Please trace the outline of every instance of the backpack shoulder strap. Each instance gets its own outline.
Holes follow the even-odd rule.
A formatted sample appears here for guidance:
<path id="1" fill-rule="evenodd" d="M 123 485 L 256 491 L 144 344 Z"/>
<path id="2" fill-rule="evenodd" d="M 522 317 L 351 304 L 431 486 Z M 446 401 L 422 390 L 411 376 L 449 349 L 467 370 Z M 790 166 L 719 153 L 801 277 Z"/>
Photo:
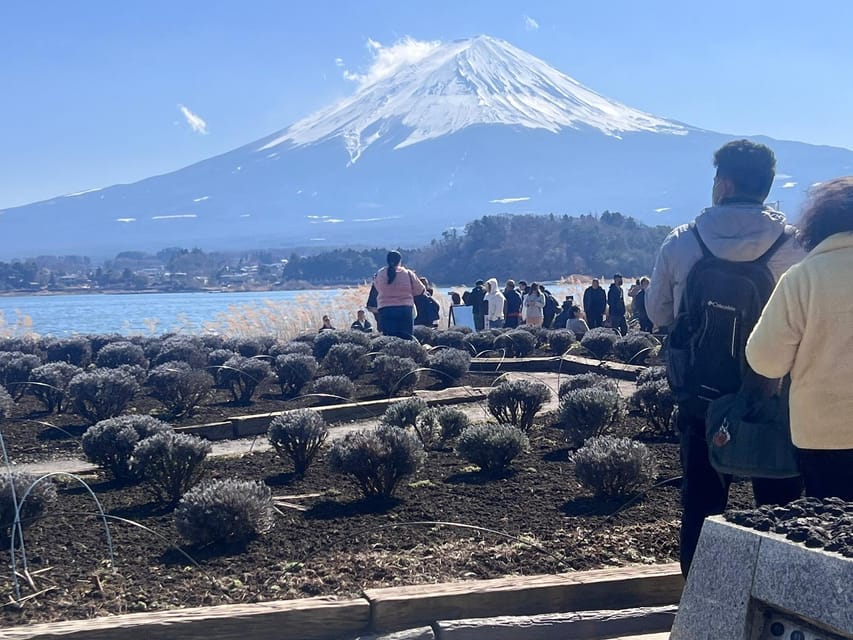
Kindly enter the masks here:
<path id="1" fill-rule="evenodd" d="M 690 223 L 689 227 L 698 243 L 702 252 L 704 258 L 710 258 L 714 257 L 713 253 L 709 249 L 702 238 L 694 221 Z"/>
<path id="2" fill-rule="evenodd" d="M 769 261 L 787 241 L 793 237 L 794 233 L 793 227 L 786 225 L 782 232 L 770 248 L 761 256 L 754 263 L 766 265 Z"/>

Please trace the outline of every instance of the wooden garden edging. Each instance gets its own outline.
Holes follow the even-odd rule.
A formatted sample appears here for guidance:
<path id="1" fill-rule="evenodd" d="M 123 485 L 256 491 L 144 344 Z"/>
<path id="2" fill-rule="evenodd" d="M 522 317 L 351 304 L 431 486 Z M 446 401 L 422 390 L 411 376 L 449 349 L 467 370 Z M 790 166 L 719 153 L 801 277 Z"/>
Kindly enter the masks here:
<path id="1" fill-rule="evenodd" d="M 472 358 L 470 370 L 482 372 L 545 372 L 571 374 L 590 373 L 596 373 L 626 380 L 636 380 L 637 376 L 648 367 L 637 365 L 632 365 L 582 357 L 565 355 L 566 356 L 515 358 Z"/>
<path id="2" fill-rule="evenodd" d="M 200 425 L 194 425 L 174 428 L 176 432 L 203 437 L 210 440 L 223 440 L 265 434 L 272 419 L 277 416 L 288 413 L 293 409 L 280 411 L 231 417 L 224 421 Z M 314 407 L 324 418 L 328 422 L 372 418 L 382 415 L 389 405 L 400 400 L 400 398 L 384 399 Z M 428 404 L 444 406 L 469 402 L 476 402 L 486 400 L 488 389 L 464 386 L 466 387 L 453 387 L 438 391 L 416 391 L 415 395 L 424 399 Z"/>
<path id="3" fill-rule="evenodd" d="M 366 590 L 364 598 L 341 600 L 327 597 L 193 608 L 112 616 L 85 620 L 38 624 L 0 630 L 0 638 L 8 640 L 347 640 L 369 632 L 382 632 L 433 626 L 437 621 L 517 615 L 623 609 L 677 604 L 684 582 L 677 564 L 667 564 L 597 570 L 572 573 Z"/>
<path id="4" fill-rule="evenodd" d="M 605 569 L 552 575 L 526 576 L 466 582 L 366 590 L 365 596 L 371 604 L 371 627 L 377 631 L 391 631 L 421 626 L 439 620 L 509 616 L 605 609 L 617 609 L 677 604 L 684 584 L 678 565 L 668 564 L 625 568 Z"/>

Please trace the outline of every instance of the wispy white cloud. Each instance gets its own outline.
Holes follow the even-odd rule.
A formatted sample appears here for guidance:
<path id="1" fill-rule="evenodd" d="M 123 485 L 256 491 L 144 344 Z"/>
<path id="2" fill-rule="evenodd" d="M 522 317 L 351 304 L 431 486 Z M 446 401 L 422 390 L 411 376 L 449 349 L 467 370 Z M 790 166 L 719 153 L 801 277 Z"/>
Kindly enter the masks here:
<path id="1" fill-rule="evenodd" d="M 189 108 L 182 104 L 179 104 L 178 106 L 187 123 L 194 132 L 204 135 L 208 134 L 206 121 L 198 115 L 192 112 Z"/>
<path id="2" fill-rule="evenodd" d="M 526 31 L 533 31 L 538 30 L 540 25 L 535 19 L 527 15 L 523 16 L 524 27 Z"/>
<path id="3" fill-rule="evenodd" d="M 655 211 L 657 213 L 664 213 L 671 210 L 671 208 L 669 207 L 663 207 L 659 208 L 656 208 Z"/>
<path id="4" fill-rule="evenodd" d="M 489 203 L 496 204 L 508 204 L 527 201 L 531 199 L 528 195 L 523 197 L 513 197 L 494 199 L 490 200 Z"/>
<path id="5" fill-rule="evenodd" d="M 419 41 L 407 36 L 388 47 L 369 37 L 366 44 L 372 59 L 368 68 L 363 74 L 345 69 L 343 75 L 345 79 L 358 83 L 360 88 L 370 85 L 382 79 L 391 75 L 404 66 L 415 64 L 430 54 L 441 45 L 441 41 Z M 343 66 L 343 60 L 339 66 Z"/>
<path id="6" fill-rule="evenodd" d="M 335 60 L 335 65 L 338 67 L 344 67 L 344 62 L 342 58 L 338 57 Z"/>
<path id="7" fill-rule="evenodd" d="M 187 219 L 198 218 L 197 214 L 175 214 L 173 215 L 164 215 L 152 216 L 150 220 L 160 220 L 183 219 Z"/>
<path id="8" fill-rule="evenodd" d="M 790 182 L 785 182 L 782 186 L 783 189 L 788 189 L 796 187 L 798 183 L 797 182 L 789 181 Z"/>

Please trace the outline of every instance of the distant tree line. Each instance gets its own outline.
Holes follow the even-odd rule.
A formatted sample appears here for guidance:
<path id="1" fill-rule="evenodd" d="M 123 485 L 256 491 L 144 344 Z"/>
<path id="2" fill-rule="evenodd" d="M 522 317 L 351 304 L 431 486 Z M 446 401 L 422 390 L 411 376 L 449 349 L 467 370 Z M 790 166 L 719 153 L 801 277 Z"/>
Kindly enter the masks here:
<path id="1" fill-rule="evenodd" d="M 485 216 L 466 225 L 464 231 L 449 230 L 426 247 L 403 252 L 405 263 L 433 281 L 444 284 L 468 282 L 485 277 L 556 279 L 567 274 L 611 275 L 617 271 L 630 275 L 650 273 L 656 252 L 671 228 L 665 226 L 648 226 L 620 213 L 606 211 L 599 216 L 583 215 L 577 217 L 550 215 L 505 215 Z M 366 250 L 340 249 L 311 256 L 292 255 L 282 274 L 285 279 L 325 283 L 359 282 L 370 278 L 385 262 L 386 248 Z"/>

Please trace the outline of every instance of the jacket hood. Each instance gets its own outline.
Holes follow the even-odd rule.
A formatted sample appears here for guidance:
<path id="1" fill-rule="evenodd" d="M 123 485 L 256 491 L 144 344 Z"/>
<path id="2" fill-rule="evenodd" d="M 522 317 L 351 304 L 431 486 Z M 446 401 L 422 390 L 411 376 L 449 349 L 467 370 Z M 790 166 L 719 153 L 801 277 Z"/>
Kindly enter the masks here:
<path id="1" fill-rule="evenodd" d="M 785 229 L 786 223 L 784 215 L 768 206 L 748 203 L 735 203 L 715 206 L 705 209 L 696 218 L 697 230 L 710 251 L 720 259 L 735 261 L 752 261 L 766 253 Z"/>
<path id="2" fill-rule="evenodd" d="M 491 278 L 486 281 L 485 288 L 487 292 L 494 294 L 500 292 L 500 289 L 496 278 Z"/>

